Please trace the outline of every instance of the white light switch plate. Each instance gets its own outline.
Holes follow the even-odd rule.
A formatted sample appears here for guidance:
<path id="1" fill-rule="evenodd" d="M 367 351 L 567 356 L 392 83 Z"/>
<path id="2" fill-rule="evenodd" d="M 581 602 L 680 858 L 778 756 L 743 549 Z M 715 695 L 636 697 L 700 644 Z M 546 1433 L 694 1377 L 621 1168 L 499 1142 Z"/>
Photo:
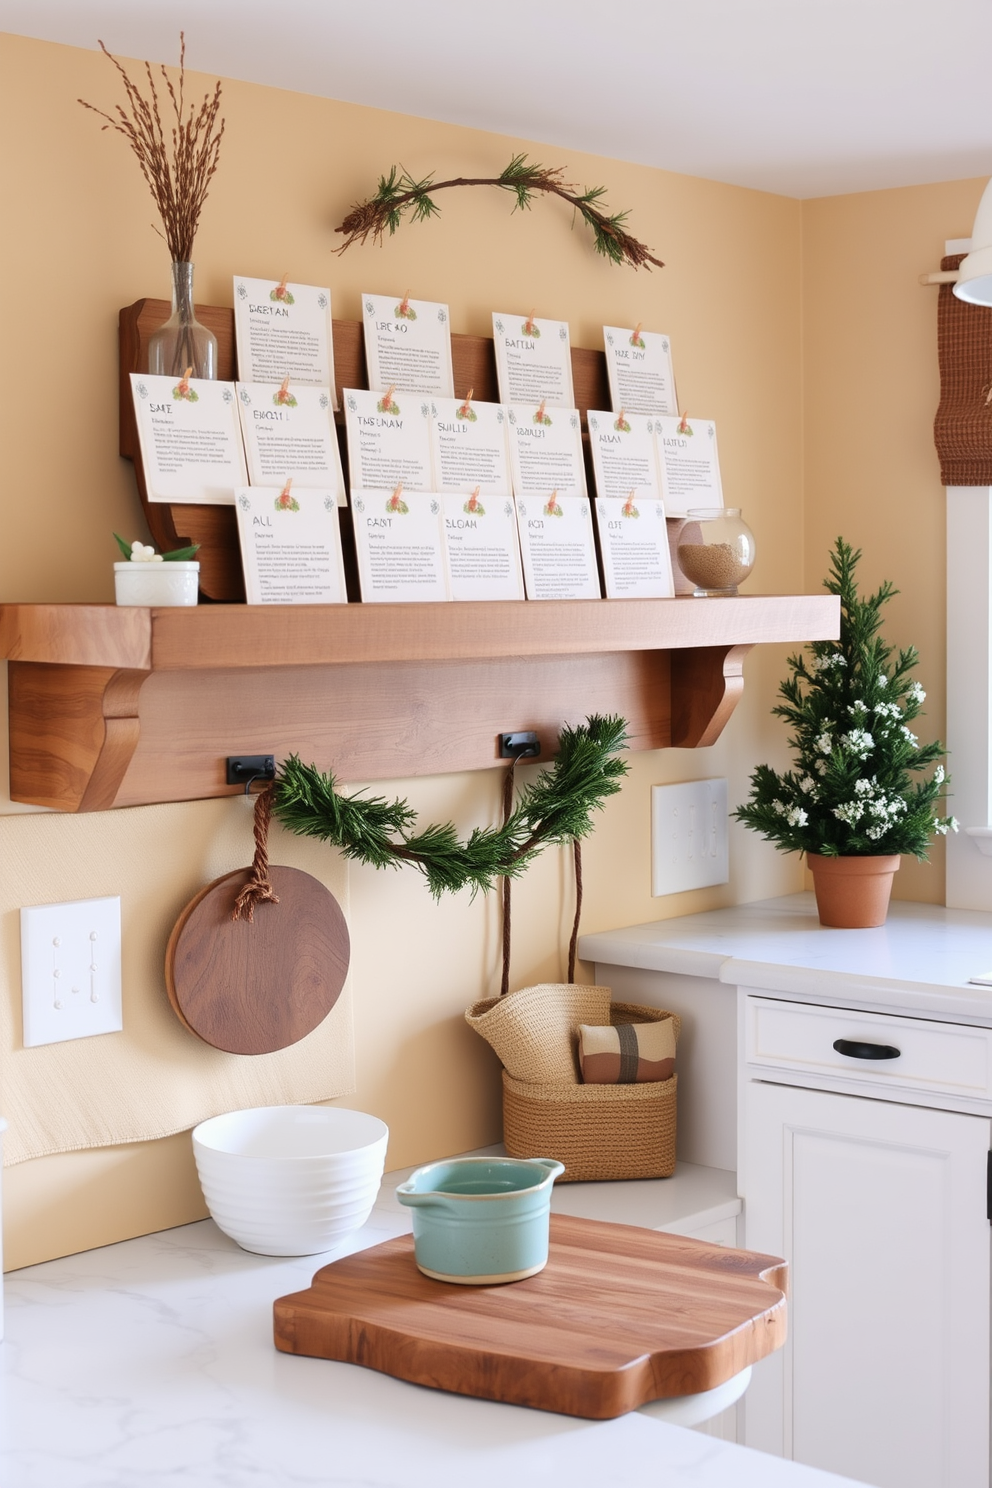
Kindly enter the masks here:
<path id="1" fill-rule="evenodd" d="M 29 1047 L 122 1031 L 121 947 L 120 897 L 111 897 L 22 908 L 20 912 L 23 1027 L 23 1046 Z"/>
<path id="2" fill-rule="evenodd" d="M 726 778 L 716 778 L 652 788 L 652 893 L 654 897 L 729 882 L 728 823 L 728 791 Z"/>

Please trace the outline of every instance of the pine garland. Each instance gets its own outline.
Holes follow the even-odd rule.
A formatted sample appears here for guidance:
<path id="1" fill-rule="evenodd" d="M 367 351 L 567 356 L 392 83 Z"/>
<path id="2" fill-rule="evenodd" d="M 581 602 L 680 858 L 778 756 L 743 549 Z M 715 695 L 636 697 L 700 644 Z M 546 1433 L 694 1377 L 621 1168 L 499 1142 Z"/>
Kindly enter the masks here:
<path id="1" fill-rule="evenodd" d="M 593 829 L 591 814 L 620 789 L 629 766 L 616 755 L 626 742 L 626 722 L 621 718 L 592 715 L 583 726 L 562 727 L 558 753 L 553 765 L 522 789 L 516 807 L 501 826 L 474 829 L 466 841 L 461 841 L 453 824 L 433 824 L 418 831 L 416 813 L 405 800 L 338 793 L 333 775 L 322 773 L 293 754 L 281 767 L 276 782 L 274 815 L 290 832 L 323 840 L 340 849 L 346 857 L 381 869 L 409 863 L 421 872 L 434 899 L 467 886 L 473 895 L 493 889 L 496 878 L 515 878 L 548 843 L 561 844 L 589 835 Z"/>
<path id="2" fill-rule="evenodd" d="M 580 190 L 564 181 L 564 169 L 529 163 L 525 153 L 514 156 L 498 177 L 488 178 L 454 178 L 436 183 L 432 173 L 420 180 L 394 165 L 387 176 L 381 176 L 375 195 L 355 205 L 335 232 L 345 234 L 345 241 L 337 252 L 342 253 L 354 243 L 364 243 L 371 235 L 373 243 L 395 233 L 407 212 L 414 221 L 425 221 L 441 212 L 430 193 L 455 187 L 490 186 L 510 192 L 517 198 L 514 210 L 531 208 L 537 192 L 557 196 L 572 206 L 593 231 L 596 252 L 618 265 L 665 267 L 662 261 L 652 255 L 648 247 L 625 230 L 629 211 L 611 213 L 603 209 L 606 188 L 602 186 Z"/>
<path id="3" fill-rule="evenodd" d="M 910 854 L 924 860 L 932 835 L 958 829 L 954 818 L 937 816 L 933 807 L 947 792 L 941 742 L 920 745 L 910 725 L 920 714 L 925 691 L 910 675 L 919 660 L 915 646 L 896 651 L 879 636 L 882 608 L 897 591 L 888 580 L 866 598 L 858 595 L 854 574 L 862 553 L 837 537 L 824 587 L 842 601 L 840 642 L 816 642 L 788 662 L 793 674 L 778 687 L 783 702 L 772 710 L 794 730 L 788 744 L 797 754 L 796 768 L 781 774 L 762 764 L 752 773 L 750 802 L 735 809 L 734 816 L 784 851 L 833 856 Z M 910 775 L 936 765 L 930 778 L 913 781 Z"/>

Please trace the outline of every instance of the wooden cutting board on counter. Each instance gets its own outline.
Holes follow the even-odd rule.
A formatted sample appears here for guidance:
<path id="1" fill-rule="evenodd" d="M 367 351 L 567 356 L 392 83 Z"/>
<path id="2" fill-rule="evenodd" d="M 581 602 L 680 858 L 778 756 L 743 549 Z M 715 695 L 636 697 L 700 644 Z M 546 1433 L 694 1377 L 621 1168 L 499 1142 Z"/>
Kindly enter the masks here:
<path id="1" fill-rule="evenodd" d="M 415 1265 L 412 1235 L 403 1236 L 322 1267 L 309 1289 L 275 1301 L 275 1344 L 281 1351 L 359 1364 L 420 1385 L 592 1419 L 614 1418 L 652 1400 L 693 1394 L 715 1388 L 780 1347 L 786 1337 L 785 1261 L 636 1227 L 552 1215 L 549 1265 L 536 1276 L 507 1285 L 474 1287 L 437 1282 L 423 1275 Z"/>

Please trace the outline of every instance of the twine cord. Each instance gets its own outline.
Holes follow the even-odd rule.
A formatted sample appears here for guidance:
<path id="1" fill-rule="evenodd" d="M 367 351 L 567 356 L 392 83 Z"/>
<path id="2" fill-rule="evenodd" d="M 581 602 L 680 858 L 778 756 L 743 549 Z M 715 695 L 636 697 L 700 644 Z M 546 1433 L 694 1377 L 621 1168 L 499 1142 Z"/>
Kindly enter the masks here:
<path id="1" fill-rule="evenodd" d="M 511 878 L 504 874 L 501 885 L 502 907 L 502 971 L 500 997 L 506 996 L 509 989 L 510 955 L 511 947 Z M 502 824 L 506 824 L 512 812 L 513 802 L 516 756 L 511 758 L 504 776 L 502 800 Z"/>
<path id="2" fill-rule="evenodd" d="M 255 798 L 254 823 L 255 852 L 249 878 L 238 895 L 232 915 L 234 921 L 243 920 L 252 924 L 256 906 L 265 902 L 276 904 L 280 901 L 272 886 L 269 876 L 268 837 L 275 792 L 274 782 L 267 785 Z"/>
<path id="3" fill-rule="evenodd" d="M 574 983 L 578 940 L 583 898 L 582 858 L 580 838 L 576 837 L 572 839 L 573 858 L 575 878 L 575 908 L 568 952 L 568 983 Z M 500 993 L 501 998 L 508 994 L 509 985 L 511 942 L 511 907 L 512 881 L 509 876 L 503 876 L 501 886 L 502 920 L 502 971 Z M 516 757 L 512 757 L 504 775 L 502 795 L 502 821 L 504 826 L 512 811 Z"/>
<path id="4" fill-rule="evenodd" d="M 577 945 L 582 908 L 583 890 L 581 843 L 579 838 L 575 836 L 572 840 L 575 878 L 575 910 L 572 931 L 569 944 L 567 978 L 569 983 L 574 983 Z"/>

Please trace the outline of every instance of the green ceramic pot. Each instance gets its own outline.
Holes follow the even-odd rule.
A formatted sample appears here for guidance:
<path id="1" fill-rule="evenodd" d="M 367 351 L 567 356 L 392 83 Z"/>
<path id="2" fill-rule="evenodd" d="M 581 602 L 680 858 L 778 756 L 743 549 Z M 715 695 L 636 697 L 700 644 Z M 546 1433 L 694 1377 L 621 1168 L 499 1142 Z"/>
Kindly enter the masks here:
<path id="1" fill-rule="evenodd" d="M 423 1273 L 435 1279 L 462 1284 L 495 1284 L 521 1280 L 538 1273 L 547 1264 L 551 1189 L 555 1178 L 565 1171 L 562 1164 L 552 1159 L 519 1159 L 499 1157 L 468 1157 L 432 1163 L 415 1171 L 396 1191 L 399 1202 L 412 1208 L 416 1264 Z"/>

